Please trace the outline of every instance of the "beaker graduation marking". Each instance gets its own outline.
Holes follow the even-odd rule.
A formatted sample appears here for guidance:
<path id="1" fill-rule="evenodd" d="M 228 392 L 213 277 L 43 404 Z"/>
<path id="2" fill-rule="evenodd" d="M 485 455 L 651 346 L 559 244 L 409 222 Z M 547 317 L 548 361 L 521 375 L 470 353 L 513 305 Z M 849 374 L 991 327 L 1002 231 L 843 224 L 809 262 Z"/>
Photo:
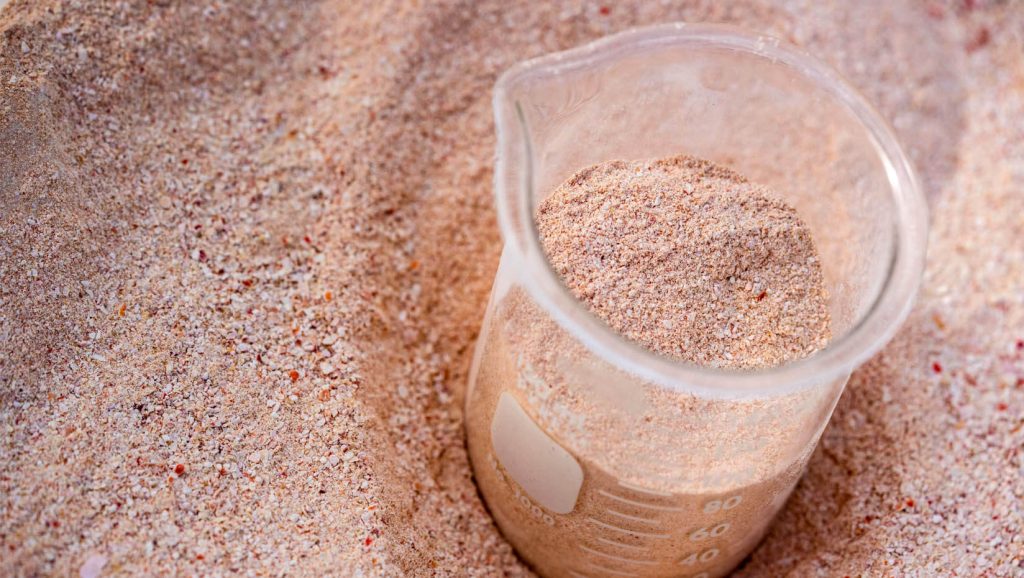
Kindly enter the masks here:
<path id="1" fill-rule="evenodd" d="M 587 520 L 602 527 L 633 535 L 658 539 L 666 539 L 670 538 L 670 534 L 660 534 L 641 532 L 634 530 L 626 529 L 603 522 L 592 517 L 588 517 Z"/>
<path id="2" fill-rule="evenodd" d="M 664 497 L 672 497 L 671 493 L 647 489 L 636 486 L 623 481 L 618 481 L 618 484 L 623 487 L 634 491 L 639 493 L 648 494 L 653 496 Z"/>
<path id="3" fill-rule="evenodd" d="M 655 519 L 638 517 L 616 511 L 609 508 L 605 510 L 607 513 L 632 521 L 645 524 L 659 526 L 660 524 L 659 520 Z"/>
<path id="4" fill-rule="evenodd" d="M 629 505 L 663 511 L 674 512 L 683 511 L 683 508 L 677 507 L 665 506 L 635 501 L 609 492 L 603 489 L 597 489 L 598 493 L 612 499 Z"/>
<path id="5" fill-rule="evenodd" d="M 620 542 L 613 540 L 600 536 L 596 536 L 595 539 L 600 542 L 611 545 L 623 548 L 641 552 L 646 552 L 647 548 L 640 546 L 633 545 Z"/>
<path id="6" fill-rule="evenodd" d="M 591 561 L 587 563 L 593 568 L 610 574 L 619 576 L 630 577 L 638 577 L 639 575 L 635 573 L 617 570 L 609 568 Z"/>
<path id="7" fill-rule="evenodd" d="M 609 559 L 624 563 L 651 566 L 656 565 L 656 562 L 623 557 L 599 551 L 581 544 L 579 547 L 582 551 Z"/>

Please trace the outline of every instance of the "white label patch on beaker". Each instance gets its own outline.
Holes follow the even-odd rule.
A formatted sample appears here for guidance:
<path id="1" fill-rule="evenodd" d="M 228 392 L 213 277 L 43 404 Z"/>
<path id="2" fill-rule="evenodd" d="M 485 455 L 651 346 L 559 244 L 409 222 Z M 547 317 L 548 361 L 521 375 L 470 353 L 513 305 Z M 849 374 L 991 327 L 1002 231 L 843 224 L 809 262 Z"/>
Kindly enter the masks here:
<path id="1" fill-rule="evenodd" d="M 559 514 L 566 514 L 573 510 L 581 488 L 583 479 L 582 469 L 576 460 L 541 429 L 526 413 L 512 395 L 506 392 L 501 394 L 491 425 L 492 445 L 497 458 L 513 480 L 521 486 L 532 499 L 545 508 Z"/>

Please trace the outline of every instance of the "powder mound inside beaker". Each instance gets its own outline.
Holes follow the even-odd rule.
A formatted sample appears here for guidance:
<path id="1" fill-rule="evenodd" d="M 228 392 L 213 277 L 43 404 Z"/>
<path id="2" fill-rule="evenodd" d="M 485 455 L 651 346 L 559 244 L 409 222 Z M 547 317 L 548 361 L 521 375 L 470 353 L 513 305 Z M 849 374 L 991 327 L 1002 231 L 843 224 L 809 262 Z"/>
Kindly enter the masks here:
<path id="1" fill-rule="evenodd" d="M 743 369 L 771 367 L 806 356 L 827 345 L 830 320 L 820 263 L 808 228 L 793 208 L 769 190 L 720 165 L 691 157 L 679 156 L 652 161 L 612 161 L 582 169 L 541 202 L 537 212 L 537 222 L 544 251 L 570 291 L 615 331 L 657 353 L 704 366 Z"/>

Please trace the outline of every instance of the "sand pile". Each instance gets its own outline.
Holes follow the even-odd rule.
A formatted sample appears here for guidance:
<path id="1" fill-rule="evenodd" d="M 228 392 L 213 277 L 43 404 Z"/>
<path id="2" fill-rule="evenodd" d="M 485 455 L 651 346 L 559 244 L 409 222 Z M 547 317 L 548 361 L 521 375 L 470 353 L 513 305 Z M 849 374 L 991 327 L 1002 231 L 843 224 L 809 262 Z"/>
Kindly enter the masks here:
<path id="1" fill-rule="evenodd" d="M 513 62 L 638 24 L 672 20 L 732 22 L 773 33 L 807 47 L 845 72 L 892 122 L 920 168 L 932 202 L 933 231 L 928 273 L 920 305 L 894 343 L 853 378 L 808 472 L 768 539 L 739 575 L 1020 575 L 1024 521 L 1024 286 L 1024 159 L 1024 9 L 1013 2 L 864 3 L 748 0 L 726 9 L 709 0 L 665 6 L 645 2 L 506 6 L 503 2 L 400 3 L 264 0 L 243 3 L 147 1 L 14 0 L 0 11 L 0 454 L 0 573 L 6 575 L 145 574 L 528 575 L 490 522 L 470 478 L 461 431 L 461 401 L 469 355 L 500 248 L 490 196 L 493 131 L 489 100 L 494 76 Z"/>
<path id="2" fill-rule="evenodd" d="M 616 332 L 657 353 L 698 365 L 734 368 L 774 367 L 823 349 L 831 339 L 831 324 L 819 255 L 810 230 L 795 209 L 768 188 L 717 164 L 692 157 L 679 156 L 645 161 L 612 161 L 582 169 L 544 198 L 537 210 L 537 229 L 548 260 L 572 294 Z"/>

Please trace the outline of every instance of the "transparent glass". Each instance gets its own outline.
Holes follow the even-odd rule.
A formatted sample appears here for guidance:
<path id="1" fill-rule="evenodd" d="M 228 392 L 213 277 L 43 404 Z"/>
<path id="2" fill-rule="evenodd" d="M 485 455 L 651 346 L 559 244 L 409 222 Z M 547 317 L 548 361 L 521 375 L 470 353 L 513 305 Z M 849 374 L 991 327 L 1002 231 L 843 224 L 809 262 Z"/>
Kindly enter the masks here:
<path id="1" fill-rule="evenodd" d="M 839 76 L 808 55 L 770 39 L 727 27 L 677 24 L 629 31 L 580 48 L 523 63 L 500 77 L 493 95 L 498 137 L 496 193 L 505 246 L 478 342 L 467 395 L 466 424 L 469 450 L 478 486 L 498 526 L 525 560 L 544 577 L 681 576 L 707 578 L 727 574 L 755 547 L 799 479 L 851 371 L 891 337 L 908 312 L 922 275 L 927 225 L 926 206 L 908 162 L 885 123 Z M 619 336 L 585 309 L 564 287 L 544 256 L 535 228 L 534 211 L 544 196 L 582 167 L 614 159 L 651 159 L 686 153 L 723 164 L 775 190 L 800 212 L 815 238 L 830 298 L 833 338 L 828 347 L 805 359 L 762 371 L 727 371 L 693 366 L 656 355 Z"/>

